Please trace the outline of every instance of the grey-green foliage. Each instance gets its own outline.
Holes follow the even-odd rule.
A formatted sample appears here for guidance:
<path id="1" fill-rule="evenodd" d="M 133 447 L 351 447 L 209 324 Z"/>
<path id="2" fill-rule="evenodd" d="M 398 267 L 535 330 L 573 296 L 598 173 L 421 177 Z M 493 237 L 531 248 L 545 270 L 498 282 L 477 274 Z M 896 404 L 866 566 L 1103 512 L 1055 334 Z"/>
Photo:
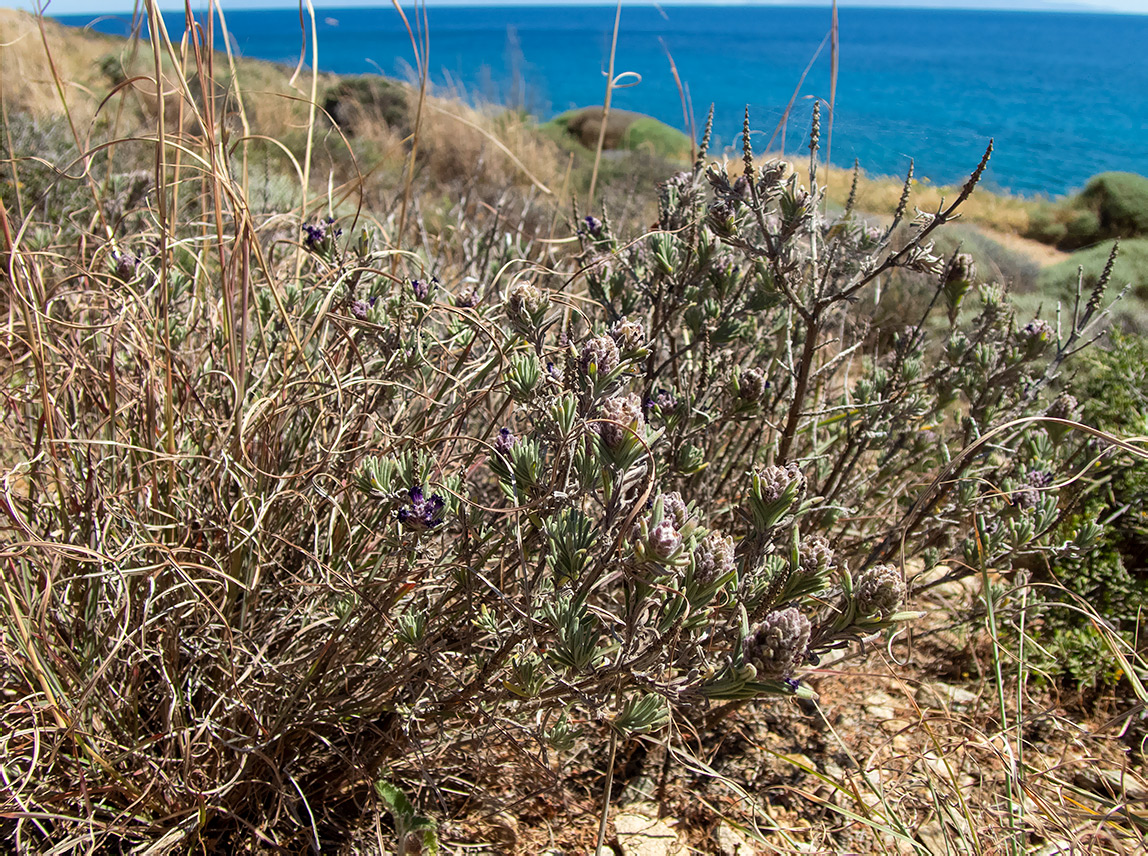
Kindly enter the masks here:
<path id="1" fill-rule="evenodd" d="M 566 256 L 532 242 L 524 226 L 459 210 L 432 258 L 433 241 L 395 248 L 319 211 L 302 223 L 203 229 L 227 206 L 187 193 L 200 215 L 172 220 L 160 251 L 130 265 L 102 246 L 82 288 L 61 296 L 38 318 L 52 347 L 13 355 L 27 370 L 10 386 L 3 447 L 23 477 L 21 501 L 11 508 L 28 542 L 6 555 L 16 609 L 33 616 L 67 734 L 52 753 L 28 754 L 22 803 L 56 819 L 44 839 L 82 834 L 90 810 L 61 769 L 81 767 L 106 811 L 132 820 L 120 836 L 125 846 L 155 839 L 173 815 L 201 818 L 204 781 L 216 782 L 219 810 L 194 835 L 272 827 L 282 846 L 313 846 L 299 807 L 305 799 L 321 829 L 340 828 L 347 792 L 365 780 L 410 781 L 428 772 L 419 765 L 495 739 L 518 743 L 515 753 L 654 731 L 675 719 L 705 731 L 735 703 L 771 696 L 813 695 L 804 671 L 827 652 L 878 638 L 914 614 L 902 555 L 1000 569 L 1070 553 L 1097 533 L 1088 519 L 1066 532 L 1056 481 L 1074 462 L 1033 427 L 999 428 L 1044 411 L 1044 389 L 1088 338 L 1104 288 L 1083 295 L 1072 325 L 1016 316 L 1007 295 L 957 253 L 940 253 L 932 239 L 957 210 L 911 213 L 908 181 L 899 229 L 875 230 L 848 211 L 828 217 L 817 172 L 757 159 L 747 148 L 739 174 L 703 160 L 656 187 L 659 229 L 619 235 L 601 210 L 574 224 Z M 876 336 L 871 298 L 891 276 L 907 269 L 933 283 L 928 301 Z M 391 785 L 376 789 L 400 828 L 420 832 L 415 811 Z M 3 734 L 44 725 L 22 706 L 6 706 Z M 146 800 L 123 782 L 150 781 L 157 767 L 170 771 Z M 18 675 L 17 698 L 44 692 L 31 670 Z"/>

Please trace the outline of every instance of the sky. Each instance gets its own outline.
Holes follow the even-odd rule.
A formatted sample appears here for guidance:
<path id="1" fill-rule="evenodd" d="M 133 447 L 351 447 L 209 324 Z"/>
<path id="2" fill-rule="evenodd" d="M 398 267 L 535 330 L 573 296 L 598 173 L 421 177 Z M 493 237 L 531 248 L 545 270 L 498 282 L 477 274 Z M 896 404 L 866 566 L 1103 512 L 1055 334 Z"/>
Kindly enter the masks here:
<path id="1" fill-rule="evenodd" d="M 1016 9 L 1035 11 L 1087 11 L 1148 14 L 1148 0 L 839 0 L 839 7 L 886 7 Z M 52 15 L 130 11 L 134 6 L 133 0 L 0 0 L 0 6 L 33 10 L 46 3 L 45 13 Z M 298 6 L 291 0 L 224 0 L 224 9 L 251 8 L 288 8 Z M 547 5 L 546 0 L 428 0 L 428 5 L 511 5 L 519 2 L 534 5 Z M 389 0 L 312 0 L 315 8 L 341 8 L 390 5 Z M 829 0 L 750 0 L 758 5 L 829 6 Z M 660 0 L 666 6 L 678 1 L 699 5 L 735 2 L 740 0 Z M 164 10 L 183 10 L 183 0 L 160 0 L 160 8 Z M 612 3 L 608 0 L 549 0 L 550 5 L 591 2 Z M 206 8 L 206 0 L 192 0 L 192 9 Z M 633 5 L 636 0 L 626 0 L 626 5 Z M 409 5 L 411 0 L 404 0 L 403 5 Z"/>

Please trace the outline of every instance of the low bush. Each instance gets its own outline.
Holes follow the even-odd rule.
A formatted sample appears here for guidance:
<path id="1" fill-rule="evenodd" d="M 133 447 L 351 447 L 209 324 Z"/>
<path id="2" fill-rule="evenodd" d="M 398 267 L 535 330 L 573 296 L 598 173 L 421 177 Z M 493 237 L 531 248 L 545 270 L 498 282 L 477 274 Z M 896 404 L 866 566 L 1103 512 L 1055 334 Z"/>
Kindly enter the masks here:
<path id="1" fill-rule="evenodd" d="M 5 406 L 0 420 L 6 535 L 0 546 L 5 704 L 0 710 L 0 839 L 19 853 L 79 842 L 91 849 L 336 850 L 385 807 L 399 836 L 433 840 L 434 826 L 402 793 L 412 781 L 475 805 L 474 765 L 502 754 L 545 768 L 577 746 L 597 745 L 609 759 L 601 801 L 608 807 L 618 747 L 655 731 L 669 744 L 714 731 L 733 711 L 757 698 L 813 698 L 806 671 L 828 653 L 879 639 L 911 618 L 916 573 L 946 561 L 956 576 L 1008 571 L 1086 553 L 1104 529 L 1059 496 L 1076 454 L 1036 424 L 1047 412 L 1046 388 L 1090 338 L 1104 299 L 1103 277 L 1063 327 L 1015 316 L 1003 288 L 983 281 L 967 253 L 939 254 L 934 239 L 976 187 L 989 153 L 949 206 L 910 217 L 907 183 L 889 228 L 873 228 L 852 207 L 828 216 L 817 165 L 819 108 L 815 106 L 807 172 L 753 157 L 748 115 L 741 175 L 705 157 L 647 191 L 659 226 L 624 232 L 600 209 L 574 216 L 556 243 L 555 212 L 508 185 L 497 205 L 444 204 L 430 216 L 407 184 L 401 212 L 363 216 L 347 188 L 301 186 L 295 208 L 263 214 L 251 203 L 255 147 L 226 152 L 221 126 L 198 115 L 202 136 L 171 129 L 173 146 L 155 145 L 154 185 L 112 222 L 101 186 L 63 207 L 30 208 L 18 224 L 4 211 Z M 879 336 L 869 307 L 878 284 L 900 270 L 928 278 L 930 298 Z M 80 179 L 52 173 L 68 193 Z"/>
<path id="2" fill-rule="evenodd" d="M 1080 204 L 1095 212 L 1099 221 L 1097 240 L 1116 238 L 1131 238 L 1148 236 L 1148 177 L 1133 173 L 1121 172 L 1108 172 L 1092 178 L 1077 198 Z"/>
<path id="3" fill-rule="evenodd" d="M 1026 236 L 1068 250 L 1086 248 L 1114 238 L 1138 238 L 1148 236 L 1148 177 L 1126 172 L 1109 172 L 1094 176 L 1080 193 L 1064 201 L 1051 210 L 1037 209 L 1030 214 Z"/>
<path id="4" fill-rule="evenodd" d="M 1092 548 L 1080 554 L 1066 554 L 1032 569 L 1036 599 L 1044 604 L 1039 622 L 1031 626 L 1038 644 L 1035 664 L 1040 672 L 1083 688 L 1117 680 L 1123 675 L 1111 657 L 1097 656 L 1106 646 L 1096 622 L 1122 637 L 1131 650 L 1144 650 L 1145 642 L 1139 636 L 1140 621 L 1148 606 L 1148 464 L 1117 453 L 1107 440 L 1082 432 L 1059 432 L 1058 437 L 1083 478 L 1065 494 L 1072 497 L 1062 532 L 1092 520 L 1106 521 Z M 1148 437 L 1148 345 L 1143 338 L 1114 333 L 1108 347 L 1090 351 L 1053 413 L 1077 417 L 1082 423 L 1121 437 Z"/>

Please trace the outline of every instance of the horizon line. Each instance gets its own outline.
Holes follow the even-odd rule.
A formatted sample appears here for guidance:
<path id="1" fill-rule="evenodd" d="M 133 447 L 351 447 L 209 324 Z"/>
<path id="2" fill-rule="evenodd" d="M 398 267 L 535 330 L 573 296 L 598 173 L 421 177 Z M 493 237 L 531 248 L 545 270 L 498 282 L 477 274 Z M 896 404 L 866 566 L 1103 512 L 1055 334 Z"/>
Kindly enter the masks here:
<path id="1" fill-rule="evenodd" d="M 1105 15 L 1148 15 L 1148 8 L 1124 8 L 1096 0 L 1004 0 L 950 0 L 838 0 L 840 9 L 873 10 L 1010 12 Z M 784 8 L 829 9 L 833 0 L 623 0 L 622 5 L 630 7 L 650 6 L 771 7 Z M 427 7 L 470 7 L 485 8 L 508 7 L 615 7 L 615 0 L 475 0 L 424 0 Z M 89 1 L 86 9 L 54 11 L 50 0 L 43 11 L 46 17 L 80 16 L 131 13 L 136 5 L 132 0 L 111 0 L 107 7 L 93 10 Z M 297 9 L 300 4 L 291 0 L 238 0 L 233 3 L 221 3 L 226 11 L 267 11 Z M 384 0 L 311 0 L 315 9 L 343 9 L 385 8 L 392 5 Z M 31 5 L 39 6 L 43 0 L 0 0 L 0 5 L 35 13 Z M 179 0 L 160 0 L 159 9 L 164 13 L 184 11 L 184 3 Z M 206 10 L 211 0 L 192 0 L 191 5 Z M 400 5 L 411 5 L 408 0 Z"/>

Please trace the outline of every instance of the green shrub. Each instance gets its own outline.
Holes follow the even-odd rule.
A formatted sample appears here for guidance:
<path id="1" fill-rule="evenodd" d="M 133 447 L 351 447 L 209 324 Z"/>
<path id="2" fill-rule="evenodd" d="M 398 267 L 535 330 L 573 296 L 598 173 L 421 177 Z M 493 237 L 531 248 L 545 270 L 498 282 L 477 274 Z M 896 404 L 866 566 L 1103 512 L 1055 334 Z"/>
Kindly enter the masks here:
<path id="1" fill-rule="evenodd" d="M 1112 451 L 1102 455 L 1107 443 L 1083 432 L 1066 433 L 1062 441 L 1071 449 L 1069 457 L 1084 477 L 1064 493 L 1065 515 L 1059 531 L 1067 532 L 1090 520 L 1108 521 L 1088 551 L 1067 555 L 1035 569 L 1036 596 L 1046 604 L 1036 637 L 1052 656 L 1036 660 L 1041 671 L 1086 687 L 1115 680 L 1120 676 L 1109 658 L 1095 656 L 1103 647 L 1095 624 L 1098 618 L 1131 645 L 1146 646 L 1138 631 L 1148 608 L 1148 462 Z M 1067 387 L 1079 404 L 1079 421 L 1121 437 L 1148 437 L 1148 340 L 1114 333 L 1109 348 L 1092 350 Z"/>
<path id="2" fill-rule="evenodd" d="M 1067 233 L 1067 226 L 1057 218 L 1055 209 L 1040 207 L 1030 212 L 1028 226 L 1024 234 L 1027 238 L 1051 245 L 1058 245 L 1064 240 Z"/>
<path id="3" fill-rule="evenodd" d="M 1067 212 L 1069 216 L 1064 223 L 1064 236 L 1059 243 L 1060 248 L 1069 250 L 1090 246 L 1103 239 L 1100 217 L 1097 212 L 1090 209 L 1069 208 Z"/>
<path id="4" fill-rule="evenodd" d="M 1079 203 L 1088 207 L 1097 214 L 1099 221 L 1098 239 L 1125 238 L 1148 236 L 1148 177 L 1133 173 L 1121 172 L 1107 172 L 1092 178 L 1078 197 Z"/>
<path id="5" fill-rule="evenodd" d="M 1081 192 L 1050 210 L 1039 208 L 1030 213 L 1026 237 L 1055 245 L 1064 250 L 1073 250 L 1090 247 L 1100 242 L 1116 238 L 1148 237 L 1148 177 L 1126 172 L 1108 172 L 1093 177 Z"/>

